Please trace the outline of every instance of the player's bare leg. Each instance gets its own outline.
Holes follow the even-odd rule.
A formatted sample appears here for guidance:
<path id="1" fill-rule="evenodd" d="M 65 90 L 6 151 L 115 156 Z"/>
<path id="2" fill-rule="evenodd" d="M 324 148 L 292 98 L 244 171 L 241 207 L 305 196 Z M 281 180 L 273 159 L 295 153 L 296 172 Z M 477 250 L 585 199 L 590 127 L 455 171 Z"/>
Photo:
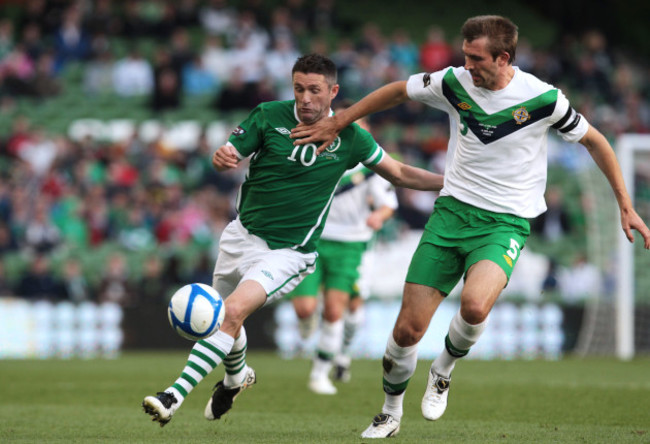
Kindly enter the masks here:
<path id="1" fill-rule="evenodd" d="M 328 289 L 325 294 L 323 312 L 323 319 L 316 357 L 315 357 L 309 379 L 309 387 L 314 393 L 331 395 L 336 394 L 337 390 L 329 378 L 329 373 L 332 367 L 334 358 L 340 350 L 343 337 L 343 314 L 347 305 L 349 297 L 348 293 L 337 289 Z"/>
<path id="2" fill-rule="evenodd" d="M 365 438 L 383 438 L 393 436 L 399 431 L 401 418 L 403 413 L 403 401 L 406 388 L 415 370 L 417 362 L 417 345 L 427 330 L 433 315 L 444 298 L 443 294 L 436 289 L 422 285 L 410 283 L 406 283 L 401 308 L 392 334 L 389 338 L 383 361 L 383 386 L 385 394 L 385 401 L 380 414 L 376 415 L 369 427 L 360 435 Z"/>
<path id="3" fill-rule="evenodd" d="M 426 389 L 421 404 L 422 415 L 429 420 L 438 420 L 444 413 L 447 406 L 452 371 L 457 360 L 465 356 L 477 341 L 487 325 L 487 317 L 502 290 L 507 282 L 507 278 L 503 270 L 494 262 L 487 260 L 483 260 L 472 265 L 468 271 L 466 280 L 461 293 L 461 308 L 451 321 L 448 335 L 445 339 L 445 348 L 434 361 L 429 372 Z"/>

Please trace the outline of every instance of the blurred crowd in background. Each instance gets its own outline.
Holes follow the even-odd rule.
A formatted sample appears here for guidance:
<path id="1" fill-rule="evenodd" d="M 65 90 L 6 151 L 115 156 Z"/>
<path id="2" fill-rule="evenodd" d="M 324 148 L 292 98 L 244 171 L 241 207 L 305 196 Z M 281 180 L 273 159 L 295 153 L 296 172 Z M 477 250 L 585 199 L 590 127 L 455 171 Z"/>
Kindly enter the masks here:
<path id="1" fill-rule="evenodd" d="M 290 71 L 297 57 L 308 52 L 326 53 L 338 64 L 341 98 L 357 99 L 385 83 L 406 78 L 413 73 L 462 65 L 461 40 L 435 25 L 423 30 L 397 28 L 388 31 L 371 22 L 355 23 L 341 19 L 342 2 L 331 0 L 284 0 L 270 8 L 265 1 L 189 0 L 170 1 L 156 0 L 113 2 L 109 0 L 54 1 L 30 0 L 11 3 L 13 14 L 0 17 L 0 119 L 12 118 L 11 130 L 0 136 L 0 293 L 32 298 L 109 301 L 127 306 L 155 300 L 163 303 L 180 284 L 191 281 L 210 283 L 220 230 L 235 216 L 234 201 L 244 170 L 217 174 L 210 166 L 210 156 L 217 147 L 201 135 L 192 149 L 179 150 L 158 140 L 144 141 L 136 134 L 118 143 L 88 137 L 78 140 L 33 124 L 28 112 L 15 115 L 21 101 L 30 100 L 34 107 L 70 92 L 64 76 L 69 69 L 81 69 L 80 100 L 104 94 L 123 99 L 141 98 L 140 106 L 156 114 L 185 107 L 191 97 L 204 97 L 205 112 L 225 118 L 233 113 L 245 113 L 262 101 L 293 99 Z M 625 132 L 648 133 L 650 129 L 650 68 L 611 45 L 597 29 L 580 35 L 564 34 L 552 48 L 533 48 L 522 29 L 515 65 L 562 89 L 581 113 L 611 139 Z M 372 117 L 375 138 L 393 155 L 443 173 L 448 131 L 446 116 L 414 102 Z M 564 236 L 582 229 L 580 208 L 564 208 L 562 188 L 549 190 L 549 214 L 532 224 L 536 235 L 558 243 Z M 400 211 L 383 234 L 388 240 L 398 238 L 401 231 L 422 228 L 431 211 L 436 195 L 399 189 Z M 576 168 L 575 156 L 558 155 L 558 168 Z M 584 253 L 577 251 L 574 265 L 584 265 Z"/>

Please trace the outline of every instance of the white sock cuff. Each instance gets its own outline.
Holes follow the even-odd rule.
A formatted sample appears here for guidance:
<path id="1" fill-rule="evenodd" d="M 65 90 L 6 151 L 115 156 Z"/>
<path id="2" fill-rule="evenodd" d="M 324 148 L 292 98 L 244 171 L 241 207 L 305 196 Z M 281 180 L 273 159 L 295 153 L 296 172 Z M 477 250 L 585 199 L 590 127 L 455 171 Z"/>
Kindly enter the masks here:
<path id="1" fill-rule="evenodd" d="M 337 334 L 341 334 L 343 330 L 344 324 L 343 318 L 333 322 L 326 321 L 328 320 L 323 319 L 321 327 L 321 334 L 330 335 Z"/>
<path id="2" fill-rule="evenodd" d="M 462 350 L 467 350 L 476 343 L 487 325 L 487 319 L 480 323 L 475 325 L 467 323 L 462 317 L 459 310 L 450 323 L 449 334 L 449 339 L 455 348 Z"/>
<path id="3" fill-rule="evenodd" d="M 242 325 L 240 329 L 240 333 L 238 337 L 235 339 L 231 350 L 235 350 L 239 351 L 246 347 L 247 345 L 247 338 L 246 331 L 243 325 Z"/>
<path id="4" fill-rule="evenodd" d="M 351 324 L 358 325 L 362 323 L 364 316 L 364 309 L 362 305 L 353 312 L 347 310 L 344 316 L 345 322 L 347 324 Z"/>
<path id="5" fill-rule="evenodd" d="M 417 353 L 417 343 L 411 346 L 406 347 L 402 347 L 398 345 L 395 341 L 391 331 L 387 344 L 387 352 L 391 355 L 397 358 L 401 358 L 406 357 L 414 353 Z"/>
<path id="6" fill-rule="evenodd" d="M 225 355 L 229 354 L 233 347 L 235 340 L 233 337 L 220 330 L 208 338 L 203 340 L 217 348 L 221 351 L 225 353 Z"/>

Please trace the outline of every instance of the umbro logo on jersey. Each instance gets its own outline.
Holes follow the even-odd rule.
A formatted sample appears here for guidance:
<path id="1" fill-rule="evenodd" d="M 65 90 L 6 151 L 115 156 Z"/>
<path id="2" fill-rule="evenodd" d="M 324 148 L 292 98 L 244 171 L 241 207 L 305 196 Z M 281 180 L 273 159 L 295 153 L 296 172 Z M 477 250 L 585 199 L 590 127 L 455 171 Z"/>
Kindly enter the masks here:
<path id="1" fill-rule="evenodd" d="M 271 280 L 274 280 L 273 276 L 270 272 L 266 270 L 262 270 L 261 273 L 265 275 L 265 276 Z"/>
<path id="2" fill-rule="evenodd" d="M 281 134 L 285 135 L 289 135 L 291 133 L 290 130 L 287 129 L 283 127 L 279 127 L 274 129 L 279 132 Z"/>
<path id="3" fill-rule="evenodd" d="M 457 104 L 457 106 L 461 109 L 466 111 L 467 110 L 471 108 L 471 107 L 472 106 L 465 102 L 462 102 Z"/>

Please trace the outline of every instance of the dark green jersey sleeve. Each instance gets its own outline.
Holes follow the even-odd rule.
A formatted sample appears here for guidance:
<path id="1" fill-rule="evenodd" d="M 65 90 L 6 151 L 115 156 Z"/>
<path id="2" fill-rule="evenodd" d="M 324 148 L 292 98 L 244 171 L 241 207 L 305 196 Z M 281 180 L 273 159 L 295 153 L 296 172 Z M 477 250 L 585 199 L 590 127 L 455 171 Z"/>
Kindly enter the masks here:
<path id="1" fill-rule="evenodd" d="M 229 137 L 228 141 L 234 146 L 243 158 L 250 156 L 263 145 L 265 113 L 261 104 L 254 108 L 244 121 L 237 127 L 233 131 Z"/>

